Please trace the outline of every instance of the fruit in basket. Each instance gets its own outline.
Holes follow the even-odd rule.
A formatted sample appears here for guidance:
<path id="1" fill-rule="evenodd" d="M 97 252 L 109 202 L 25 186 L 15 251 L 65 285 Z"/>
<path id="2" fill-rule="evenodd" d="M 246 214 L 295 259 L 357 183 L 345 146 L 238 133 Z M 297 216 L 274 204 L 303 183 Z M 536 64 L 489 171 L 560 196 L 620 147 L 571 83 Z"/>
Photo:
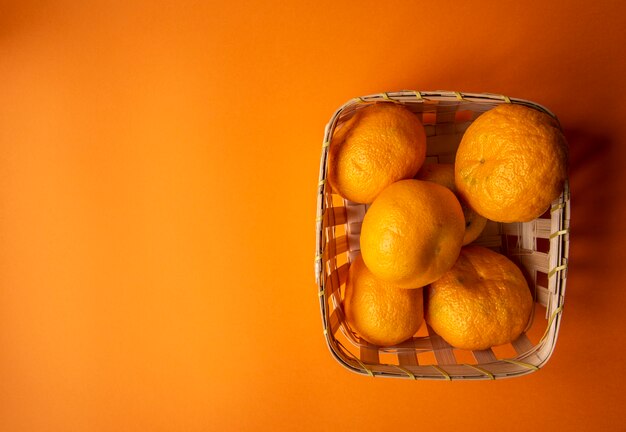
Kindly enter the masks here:
<path id="1" fill-rule="evenodd" d="M 349 120 L 336 130 L 330 144 L 328 166 L 328 179 L 333 189 L 344 198 L 359 203 L 371 203 L 382 190 L 395 181 L 412 178 L 424 162 L 426 150 L 426 137 L 424 129 L 418 117 L 401 105 L 390 103 L 377 103 L 358 110 Z"/>
<path id="2" fill-rule="evenodd" d="M 433 163 L 423 165 L 415 178 L 420 180 L 431 181 L 446 187 L 454 193 L 459 201 L 463 210 L 465 221 L 465 232 L 463 240 L 463 245 L 467 245 L 475 240 L 479 237 L 486 225 L 487 219 L 473 210 L 457 193 L 454 176 L 454 164 L 445 164 Z"/>
<path id="3" fill-rule="evenodd" d="M 533 300 L 527 283 L 520 269 L 505 256 L 483 247 L 471 245 L 463 248 L 455 265 L 439 279 L 429 286 L 426 293 L 426 320 L 433 330 L 451 345 L 459 349 L 481 350 L 513 341 L 522 333 L 528 322 L 533 304 Z"/>
<path id="4" fill-rule="evenodd" d="M 489 219 L 500 222 L 527 222 L 539 217 L 560 194 L 567 175 L 567 146 L 556 120 L 547 114 L 521 105 L 503 104 L 480 115 L 469 127 L 464 134 L 456 154 L 455 167 L 455 181 L 459 194 L 480 214 Z"/>
<path id="5" fill-rule="evenodd" d="M 465 231 L 465 222 L 461 205 L 450 190 L 436 183 L 411 179 L 394 183 L 381 192 L 365 214 L 361 229 L 360 246 L 365 264 L 375 276 L 404 288 L 419 288 L 436 280 L 453 265 L 460 251 Z"/>
<path id="6" fill-rule="evenodd" d="M 346 287 L 344 302 L 344 309 L 348 323 L 362 338 L 373 344 L 381 346 L 388 346 L 397 344 L 406 340 L 417 332 L 423 321 L 423 290 L 407 290 L 399 288 L 374 276 L 366 267 L 360 254 L 350 266 Z"/>

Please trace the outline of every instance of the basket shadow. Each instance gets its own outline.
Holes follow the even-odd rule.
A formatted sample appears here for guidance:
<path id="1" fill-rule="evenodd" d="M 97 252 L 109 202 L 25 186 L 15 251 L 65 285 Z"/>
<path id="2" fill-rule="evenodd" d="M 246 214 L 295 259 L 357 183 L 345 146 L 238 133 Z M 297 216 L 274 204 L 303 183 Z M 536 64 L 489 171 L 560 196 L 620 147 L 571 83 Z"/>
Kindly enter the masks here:
<path id="1" fill-rule="evenodd" d="M 617 160 L 612 154 L 612 142 L 608 137 L 582 130 L 572 129 L 566 129 L 564 133 L 569 144 L 570 182 L 571 198 L 570 255 L 570 263 L 574 271 L 580 270 L 598 272 L 606 270 L 608 262 L 606 258 L 606 247 L 611 241 L 612 234 L 611 225 L 602 216 L 610 215 L 613 211 L 612 207 L 613 197 L 617 194 L 615 181 L 618 169 Z"/>

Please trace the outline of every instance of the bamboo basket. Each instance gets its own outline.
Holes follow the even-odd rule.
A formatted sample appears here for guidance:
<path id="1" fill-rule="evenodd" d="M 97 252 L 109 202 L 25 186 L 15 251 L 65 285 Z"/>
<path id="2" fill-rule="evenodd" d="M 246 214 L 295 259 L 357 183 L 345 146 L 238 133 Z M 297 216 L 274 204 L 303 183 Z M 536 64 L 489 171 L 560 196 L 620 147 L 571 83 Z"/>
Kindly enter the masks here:
<path id="1" fill-rule="evenodd" d="M 534 310 L 525 332 L 512 343 L 479 351 L 458 350 L 449 345 L 425 324 L 412 339 L 392 347 L 377 347 L 361 339 L 344 320 L 342 297 L 350 263 L 359 253 L 360 227 L 368 206 L 347 201 L 335 194 L 326 180 L 329 144 L 335 130 L 358 110 L 372 103 L 392 102 L 404 105 L 421 119 L 427 134 L 427 162 L 452 163 L 462 135 L 469 125 L 482 113 L 502 103 L 522 104 L 547 113 L 556 118 L 549 110 L 533 102 L 499 95 L 437 91 L 433 92 L 398 91 L 353 98 L 334 113 L 325 129 L 320 166 L 317 205 L 315 271 L 323 329 L 330 352 L 339 363 L 351 371 L 365 375 L 411 379 L 452 380 L 480 380 L 516 377 L 537 371 L 547 362 L 554 350 L 561 321 L 566 283 L 569 242 L 569 186 L 567 180 L 560 196 L 545 214 L 531 222 L 509 224 L 490 222 L 475 243 L 490 248 L 507 256 L 521 268 L 533 292 Z"/>

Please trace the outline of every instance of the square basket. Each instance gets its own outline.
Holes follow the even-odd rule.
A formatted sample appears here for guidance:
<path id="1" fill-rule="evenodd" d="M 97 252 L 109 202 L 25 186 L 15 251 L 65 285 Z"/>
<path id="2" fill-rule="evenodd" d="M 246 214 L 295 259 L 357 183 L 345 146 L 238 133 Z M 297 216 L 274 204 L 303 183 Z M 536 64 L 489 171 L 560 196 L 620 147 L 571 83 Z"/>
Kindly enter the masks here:
<path id="1" fill-rule="evenodd" d="M 561 195 L 544 215 L 528 223 L 497 223 L 489 221 L 481 236 L 473 243 L 490 248 L 507 256 L 521 268 L 529 283 L 534 299 L 534 309 L 525 332 L 512 343 L 478 351 L 454 349 L 425 324 L 412 339 L 392 347 L 374 346 L 361 339 L 346 323 L 342 308 L 342 298 L 350 263 L 359 253 L 360 227 L 368 206 L 348 201 L 333 192 L 327 178 L 329 145 L 335 129 L 352 117 L 357 110 L 374 103 L 391 102 L 404 105 L 421 119 L 427 134 L 427 162 L 453 163 L 458 145 L 465 130 L 480 114 L 502 103 L 522 104 L 556 117 L 544 107 L 529 101 L 497 95 L 438 91 L 432 92 L 400 91 L 371 95 L 352 99 L 337 110 L 326 126 L 321 156 L 317 204 L 315 272 L 324 334 L 331 353 L 340 364 L 354 372 L 366 375 L 413 379 L 456 380 L 480 380 L 516 377 L 536 371 L 547 362 L 555 347 L 562 314 L 566 282 L 569 242 L 569 188 L 567 180 Z"/>

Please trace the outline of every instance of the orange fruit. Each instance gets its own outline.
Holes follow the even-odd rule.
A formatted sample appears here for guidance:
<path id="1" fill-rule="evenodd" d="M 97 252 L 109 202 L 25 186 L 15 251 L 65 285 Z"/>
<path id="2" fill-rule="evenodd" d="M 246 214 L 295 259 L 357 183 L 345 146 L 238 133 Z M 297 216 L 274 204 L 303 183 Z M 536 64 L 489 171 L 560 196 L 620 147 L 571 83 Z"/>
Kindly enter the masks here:
<path id="1" fill-rule="evenodd" d="M 426 137 L 424 129 L 418 117 L 401 105 L 390 103 L 379 103 L 357 110 L 353 117 L 339 128 L 332 138 L 329 150 L 328 171 L 328 180 L 335 191 L 348 200 L 360 203 L 371 203 L 382 190 L 395 181 L 412 178 L 424 162 L 426 150 Z"/>
<path id="2" fill-rule="evenodd" d="M 380 278 L 404 288 L 419 288 L 436 280 L 453 265 L 460 251 L 465 230 L 465 223 L 462 209 L 454 194 L 448 189 L 436 183 L 410 179 L 394 183 L 381 192 L 365 214 L 361 229 L 360 246 L 364 261 L 371 272 Z"/>
<path id="3" fill-rule="evenodd" d="M 517 104 L 503 104 L 477 117 L 464 134 L 456 154 L 455 167 L 455 181 L 459 194 L 477 212 L 489 219 L 500 222 L 527 222 L 539 217 L 561 193 L 567 174 L 567 143 L 555 119 L 540 111 Z"/>
<path id="4" fill-rule="evenodd" d="M 381 346 L 389 346 L 405 341 L 417 332 L 423 321 L 423 290 L 407 290 L 399 288 L 374 276 L 366 267 L 360 254 L 350 267 L 346 287 L 344 303 L 344 309 L 348 323 L 362 338 L 373 344 Z"/>
<path id="5" fill-rule="evenodd" d="M 522 333 L 530 317 L 533 301 L 528 285 L 520 269 L 505 256 L 483 247 L 471 245 L 463 248 L 455 265 L 439 279 L 431 284 L 427 290 L 426 320 L 433 330 L 451 345 L 460 349 L 481 350 L 513 341 Z"/>
<path id="6" fill-rule="evenodd" d="M 454 174 L 454 164 L 441 164 L 435 163 L 423 165 L 415 178 L 421 180 L 435 182 L 451 190 L 457 197 L 463 210 L 465 222 L 465 232 L 463 240 L 463 245 L 467 245 L 475 240 L 479 237 L 486 225 L 487 219 L 474 211 L 457 193 Z"/>

